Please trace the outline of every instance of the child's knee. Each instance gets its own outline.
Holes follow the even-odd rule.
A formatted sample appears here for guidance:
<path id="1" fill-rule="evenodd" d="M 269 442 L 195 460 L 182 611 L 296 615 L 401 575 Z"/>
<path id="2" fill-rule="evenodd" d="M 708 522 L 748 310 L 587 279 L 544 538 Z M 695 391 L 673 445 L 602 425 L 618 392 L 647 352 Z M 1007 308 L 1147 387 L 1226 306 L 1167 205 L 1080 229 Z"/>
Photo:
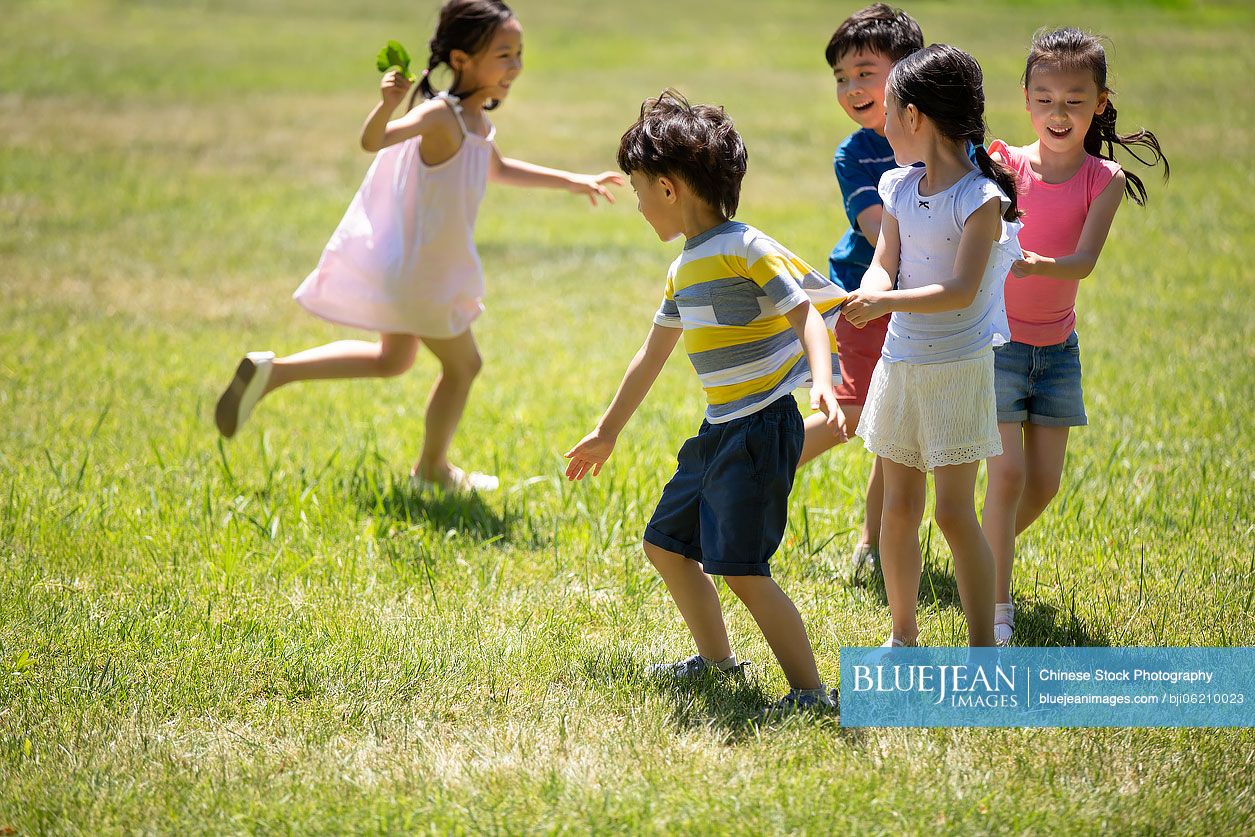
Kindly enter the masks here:
<path id="1" fill-rule="evenodd" d="M 734 576 L 728 575 L 723 578 L 728 587 L 737 597 L 743 601 L 774 587 L 776 583 L 768 576 L 756 575 Z"/>
<path id="2" fill-rule="evenodd" d="M 1058 494 L 1060 487 L 1060 475 L 1054 474 L 1047 474 L 1043 475 L 1035 475 L 1033 479 L 1025 488 L 1024 492 L 1030 503 L 1038 504 L 1044 507 Z"/>
<path id="3" fill-rule="evenodd" d="M 396 347 L 392 346 L 381 350 L 376 362 L 376 367 L 379 375 L 383 377 L 394 377 L 402 374 L 411 368 L 415 359 L 417 345 Z"/>
<path id="4" fill-rule="evenodd" d="M 884 496 L 882 511 L 882 520 L 897 525 L 917 526 L 922 519 L 924 506 L 923 497 L 918 498 L 912 495 L 886 492 Z"/>
<path id="5" fill-rule="evenodd" d="M 647 557 L 657 570 L 662 572 L 681 561 L 689 560 L 682 556 L 667 550 L 647 540 L 642 540 L 642 547 Z"/>
<path id="6" fill-rule="evenodd" d="M 1014 460 L 1000 461 L 998 465 L 989 468 L 987 493 L 1006 500 L 1017 501 L 1024 491 L 1026 482 L 1026 470 L 1023 461 Z"/>
<path id="7" fill-rule="evenodd" d="M 444 377 L 464 382 L 469 384 L 481 372 L 483 365 L 482 357 L 477 351 L 472 354 L 442 366 L 442 373 Z"/>
<path id="8" fill-rule="evenodd" d="M 954 499 L 942 498 L 938 497 L 933 518 L 943 533 L 957 531 L 966 527 L 970 528 L 978 525 L 974 505 L 970 502 L 964 502 L 962 498 Z"/>

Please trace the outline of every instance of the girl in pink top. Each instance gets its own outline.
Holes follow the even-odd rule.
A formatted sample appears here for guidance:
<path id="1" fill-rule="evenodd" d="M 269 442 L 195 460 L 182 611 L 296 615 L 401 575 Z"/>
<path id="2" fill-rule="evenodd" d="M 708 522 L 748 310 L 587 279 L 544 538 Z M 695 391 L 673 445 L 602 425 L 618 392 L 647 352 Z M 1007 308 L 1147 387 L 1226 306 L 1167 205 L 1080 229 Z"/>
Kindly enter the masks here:
<path id="1" fill-rule="evenodd" d="M 463 471 L 448 462 L 447 452 L 482 361 L 468 326 L 482 312 L 483 274 L 472 236 L 476 215 L 488 179 L 517 186 L 560 188 L 587 196 L 595 204 L 598 196 L 614 201 L 605 184 L 623 184 L 623 177 L 613 172 L 583 176 L 502 157 L 494 144 L 495 130 L 485 113 L 502 103 L 522 69 L 522 28 L 512 11 L 501 0 L 449 0 L 442 7 L 426 70 L 411 98 L 411 109 L 397 120 L 389 119 L 412 84 L 395 70 L 383 76 L 380 103 L 371 112 L 362 130 L 362 148 L 378 154 L 316 267 L 296 291 L 295 299 L 310 312 L 333 323 L 379 332 L 379 341 L 344 340 L 276 359 L 272 352 L 247 353 L 217 404 L 215 419 L 222 436 L 233 437 L 261 397 L 286 384 L 305 380 L 396 376 L 411 368 L 421 341 L 440 361 L 441 373 L 427 403 L 423 450 L 411 473 L 417 483 L 456 489 L 493 489 L 497 478 Z M 429 75 L 443 64 L 453 72 L 451 92 L 434 92 Z M 419 91 L 425 101 L 412 107 Z"/>
<path id="2" fill-rule="evenodd" d="M 1010 642 L 1014 621 L 1010 584 L 1015 537 L 1037 519 L 1058 491 L 1070 427 L 1086 424 L 1074 306 L 1080 280 L 1092 273 L 1123 195 L 1142 206 L 1147 196 L 1141 180 L 1111 159 L 1115 144 L 1122 146 L 1141 162 L 1152 165 L 1162 162 L 1166 179 L 1169 166 L 1153 133 L 1143 130 L 1124 135 L 1116 132 L 1116 112 L 1106 80 L 1106 55 L 1099 39 L 1074 28 L 1037 33 L 1030 50 L 1023 82 L 1027 109 L 1038 141 L 1020 149 L 996 140 L 990 147 L 991 156 L 1015 170 L 1023 215 L 1019 239 L 1024 256 L 1014 263 L 1005 283 L 1005 299 L 1012 340 L 995 351 L 995 386 L 1003 455 L 988 459 L 988 483 L 982 525 L 995 557 L 995 638 L 1002 646 Z"/>

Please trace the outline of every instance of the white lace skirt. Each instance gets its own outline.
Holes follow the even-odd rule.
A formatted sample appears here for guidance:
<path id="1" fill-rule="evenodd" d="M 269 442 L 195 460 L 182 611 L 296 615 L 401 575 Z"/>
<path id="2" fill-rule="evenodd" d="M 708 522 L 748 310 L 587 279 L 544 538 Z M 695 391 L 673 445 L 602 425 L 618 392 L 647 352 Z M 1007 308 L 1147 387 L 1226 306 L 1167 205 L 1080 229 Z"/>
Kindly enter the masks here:
<path id="1" fill-rule="evenodd" d="M 936 364 L 886 363 L 883 359 L 878 362 L 872 376 L 869 393 L 857 430 L 867 449 L 895 462 L 924 471 L 943 466 L 975 462 L 1003 453 L 998 429 L 994 377 L 994 354 L 989 350 L 975 358 Z"/>

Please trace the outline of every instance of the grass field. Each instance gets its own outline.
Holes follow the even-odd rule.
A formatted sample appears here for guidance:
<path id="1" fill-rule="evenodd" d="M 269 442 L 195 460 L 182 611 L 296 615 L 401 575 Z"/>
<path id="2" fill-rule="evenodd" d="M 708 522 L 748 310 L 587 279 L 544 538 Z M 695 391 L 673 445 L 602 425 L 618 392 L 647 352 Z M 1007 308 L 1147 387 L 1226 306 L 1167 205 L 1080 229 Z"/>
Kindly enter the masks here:
<path id="1" fill-rule="evenodd" d="M 358 125 L 377 97 L 373 53 L 390 36 L 416 48 L 429 38 L 435 2 L 390 7 L 358 0 L 34 1 L 5 3 L 0 85 L 0 833 L 549 831 L 866 832 L 1249 833 L 1255 820 L 1255 738 L 1249 730 L 844 730 L 830 720 L 745 723 L 785 683 L 745 611 L 728 598 L 735 647 L 759 664 L 744 685 L 675 691 L 642 678 L 638 662 L 690 654 L 686 632 L 639 548 L 639 536 L 680 443 L 700 421 L 701 392 L 678 351 L 600 478 L 574 486 L 560 480 L 561 454 L 591 427 L 647 329 L 674 246 L 659 244 L 624 191 L 618 206 L 594 210 L 570 195 L 490 189 L 478 224 L 490 308 L 474 329 L 487 362 L 453 451 L 459 464 L 501 474 L 504 491 L 465 501 L 421 499 L 405 487 L 435 366 L 429 355 L 401 380 L 311 385 L 277 394 L 238 438 L 222 446 L 211 425 L 212 402 L 243 349 L 291 351 L 346 334 L 303 314 L 288 296 L 316 259 L 370 159 L 356 147 Z M 1255 456 L 1252 287 L 1255 14 L 1246 3 L 969 3 L 911 2 L 929 39 L 963 45 L 984 63 L 994 136 L 1030 140 L 1017 83 L 1030 33 L 1041 24 L 1079 24 L 1109 34 L 1122 125 L 1154 128 L 1173 162 L 1169 186 L 1149 175 L 1150 207 L 1122 209 L 1097 273 L 1082 284 L 1079 310 L 1091 426 L 1074 434 L 1061 498 L 1023 539 L 1016 587 L 1022 645 L 1250 645 L 1255 643 Z M 641 99 L 668 85 L 727 107 L 744 133 L 751 159 L 740 215 L 819 265 L 843 228 L 829 159 L 851 126 L 836 106 L 821 50 L 851 5 L 821 2 L 595 3 L 517 0 L 527 39 L 527 72 L 495 119 L 504 153 L 577 170 L 605 170 Z M 775 573 L 808 620 L 823 674 L 835 680 L 840 646 L 879 643 L 889 621 L 882 590 L 842 582 L 870 459 L 856 442 L 825 457 L 799 479 Z M 920 618 L 928 645 L 965 639 L 949 552 L 929 526 Z"/>

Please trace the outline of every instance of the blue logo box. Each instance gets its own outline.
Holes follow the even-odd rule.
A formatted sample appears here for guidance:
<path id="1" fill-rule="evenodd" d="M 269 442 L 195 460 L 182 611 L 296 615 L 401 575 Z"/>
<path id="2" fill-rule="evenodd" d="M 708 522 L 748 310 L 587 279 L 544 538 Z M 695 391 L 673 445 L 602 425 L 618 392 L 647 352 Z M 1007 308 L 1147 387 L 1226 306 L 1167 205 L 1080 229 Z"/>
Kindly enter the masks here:
<path id="1" fill-rule="evenodd" d="M 843 727 L 1255 727 L 1255 648 L 1006 648 L 1002 649 L 845 647 L 841 649 L 840 712 Z"/>

